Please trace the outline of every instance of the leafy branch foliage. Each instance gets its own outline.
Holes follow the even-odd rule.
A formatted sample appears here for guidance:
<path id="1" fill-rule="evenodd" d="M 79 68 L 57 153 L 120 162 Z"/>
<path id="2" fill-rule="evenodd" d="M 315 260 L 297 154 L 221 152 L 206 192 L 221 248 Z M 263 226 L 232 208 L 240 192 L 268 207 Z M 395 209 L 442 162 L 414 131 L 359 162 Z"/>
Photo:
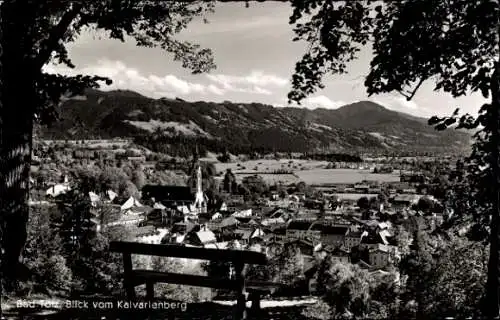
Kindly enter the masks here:
<path id="1" fill-rule="evenodd" d="M 361 0 L 338 2 L 312 0 L 310 1 L 292 1 L 293 12 L 289 22 L 295 26 L 295 41 L 306 41 L 309 45 L 308 50 L 297 64 L 292 80 L 292 90 L 289 95 L 289 100 L 300 103 L 306 96 L 324 87 L 321 81 L 328 74 L 346 74 L 347 64 L 355 59 L 363 46 L 372 44 L 374 54 L 365 83 L 369 95 L 397 91 L 405 96 L 410 100 L 423 82 L 430 79 L 435 80 L 435 89 L 450 93 L 455 97 L 479 91 L 487 98 L 494 65 L 498 53 L 496 24 L 498 7 L 495 1 L 467 1 L 457 0 L 437 2 L 430 0 L 402 1 L 383 1 Z M 307 18 L 307 22 L 300 21 Z"/>
<path id="2" fill-rule="evenodd" d="M 73 69 L 75 66 L 69 56 L 67 45 L 77 40 L 81 33 L 87 31 L 103 31 L 107 37 L 121 41 L 132 40 L 140 47 L 158 47 L 172 55 L 174 60 L 180 62 L 183 67 L 191 69 L 194 74 L 206 72 L 215 68 L 211 49 L 202 48 L 196 44 L 175 39 L 175 35 L 184 29 L 195 18 L 204 17 L 214 10 L 214 1 L 201 1 L 183 2 L 138 0 L 132 1 L 82 1 L 56 0 L 51 2 L 29 1 L 3 1 L 1 10 L 12 14 L 3 22 L 12 29 L 30 19 L 29 35 L 24 40 L 26 48 L 31 47 L 30 52 L 22 52 L 29 60 L 33 68 L 33 74 L 36 82 L 37 104 L 35 114 L 42 123 L 48 123 L 55 120 L 57 107 L 62 95 L 80 94 L 85 88 L 98 88 L 101 81 L 111 85 L 111 79 L 102 76 L 80 75 L 72 77 L 59 74 L 47 74 L 42 71 L 42 67 L 49 63 L 61 64 Z M 13 17 L 25 17 L 20 19 Z"/>

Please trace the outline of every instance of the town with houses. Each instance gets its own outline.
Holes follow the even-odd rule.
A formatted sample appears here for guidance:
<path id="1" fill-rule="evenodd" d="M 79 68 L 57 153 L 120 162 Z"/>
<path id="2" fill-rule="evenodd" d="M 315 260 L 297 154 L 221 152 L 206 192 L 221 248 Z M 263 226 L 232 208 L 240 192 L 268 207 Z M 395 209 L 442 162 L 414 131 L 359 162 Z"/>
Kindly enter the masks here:
<path id="1" fill-rule="evenodd" d="M 252 250 L 272 255 L 274 251 L 292 244 L 300 249 L 301 266 L 307 285 L 306 294 L 314 294 L 317 280 L 316 275 L 319 264 L 327 255 L 340 262 L 356 264 L 372 273 L 385 273 L 399 263 L 402 244 L 398 242 L 396 235 L 402 226 L 409 229 L 414 217 L 421 217 L 430 231 L 452 216 L 439 199 L 430 194 L 427 189 L 432 183 L 433 177 L 415 169 L 408 158 L 374 157 L 365 159 L 362 163 L 335 163 L 336 168 L 373 173 L 376 178 L 376 172 L 399 173 L 399 181 L 388 182 L 373 180 L 305 186 L 303 182 L 287 185 L 280 182 L 269 186 L 265 194 L 249 196 L 239 193 L 238 180 L 229 168 L 213 177 L 219 200 L 210 199 L 203 184 L 202 168 L 205 164 L 204 160 L 194 158 L 191 174 L 194 180 L 192 186 L 156 184 L 144 184 L 138 194 L 126 198 L 118 196 L 118 190 L 109 190 L 99 193 L 90 190 L 86 196 L 91 205 L 92 221 L 98 232 L 117 226 L 132 226 L 134 231 L 133 241 L 152 244 L 174 244 L 179 246 L 224 249 Z M 51 152 L 37 152 L 33 157 L 41 163 L 62 162 L 80 161 L 87 164 L 111 159 L 117 148 L 99 147 L 93 151 L 78 149 L 92 145 L 110 145 L 110 141 L 59 142 L 63 147 Z M 31 206 L 51 206 L 59 201 L 73 186 L 70 175 L 52 168 L 61 176 L 59 181 L 32 182 L 38 191 L 36 198 L 30 201 Z M 146 161 L 149 156 L 131 153 L 131 157 L 115 155 L 124 163 L 130 163 L 151 175 L 163 170 L 169 170 L 180 173 L 178 165 L 167 169 L 152 161 Z M 100 219 L 100 213 L 105 208 L 114 212 L 112 221 Z M 245 184 L 259 183 L 259 174 L 246 176 Z M 54 149 L 58 141 L 45 141 L 40 150 Z M 440 160 L 442 165 L 454 166 L 453 159 Z M 432 163 L 438 161 L 428 157 L 421 161 Z M 287 163 L 295 160 L 272 160 Z M 115 139 L 114 144 L 127 143 Z"/>
<path id="2" fill-rule="evenodd" d="M 500 139 L 500 63 L 500 0 L 394 1 L 11 1 L 0 1 L 0 320 L 9 319 L 344 319 L 500 319 L 500 153 L 498 146 Z"/>

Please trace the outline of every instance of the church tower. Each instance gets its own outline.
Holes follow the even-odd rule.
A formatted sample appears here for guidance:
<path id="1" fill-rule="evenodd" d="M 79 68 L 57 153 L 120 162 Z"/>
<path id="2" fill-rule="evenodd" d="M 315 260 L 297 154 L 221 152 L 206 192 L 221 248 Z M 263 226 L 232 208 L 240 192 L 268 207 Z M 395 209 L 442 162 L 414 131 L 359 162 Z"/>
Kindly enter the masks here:
<path id="1" fill-rule="evenodd" d="M 207 201 L 202 189 L 202 175 L 201 166 L 198 166 L 197 172 L 197 176 L 196 191 L 194 207 L 197 213 L 206 213 L 207 211 Z"/>

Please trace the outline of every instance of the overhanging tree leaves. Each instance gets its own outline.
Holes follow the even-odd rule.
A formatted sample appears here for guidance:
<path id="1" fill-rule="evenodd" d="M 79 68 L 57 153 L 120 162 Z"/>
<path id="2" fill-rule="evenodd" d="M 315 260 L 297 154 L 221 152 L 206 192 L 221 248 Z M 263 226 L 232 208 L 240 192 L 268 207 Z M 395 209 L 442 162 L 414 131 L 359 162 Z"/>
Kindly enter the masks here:
<path id="1" fill-rule="evenodd" d="M 343 74 L 347 72 L 347 64 L 355 59 L 363 46 L 372 44 L 373 54 L 369 72 L 365 79 L 368 96 L 381 93 L 398 92 L 410 101 L 424 82 L 428 80 L 434 81 L 436 91 L 442 91 L 457 97 L 479 91 L 485 98 L 491 98 L 491 102 L 481 106 L 478 118 L 467 114 L 460 116 L 457 108 L 450 117 L 433 117 L 428 122 L 439 130 L 449 127 L 472 129 L 480 129 L 475 135 L 476 140 L 469 162 L 469 178 L 472 183 L 471 204 L 476 203 L 463 213 L 474 217 L 479 224 L 487 226 L 490 232 L 490 259 L 488 271 L 486 310 L 491 317 L 499 315 L 500 259 L 500 232 L 499 228 L 500 188 L 499 152 L 500 66 L 499 58 L 500 4 L 499 0 L 456 0 L 438 1 L 432 0 L 370 1 L 354 0 L 350 1 L 292 0 L 293 11 L 290 21 L 297 36 L 294 41 L 305 41 L 309 43 L 308 50 L 297 64 L 292 79 L 292 89 L 288 96 L 290 102 L 300 103 L 307 96 L 324 87 L 322 80 L 327 74 Z"/>
<path id="2" fill-rule="evenodd" d="M 104 80 L 108 85 L 111 80 L 98 76 L 80 75 L 73 77 L 43 73 L 42 67 L 51 62 L 74 68 L 66 48 L 67 44 L 75 41 L 82 32 L 89 28 L 102 31 L 110 38 L 124 41 L 126 36 L 136 41 L 138 46 L 149 47 L 158 47 L 170 54 L 185 67 L 196 73 L 207 72 L 215 67 L 211 51 L 194 44 L 177 40 L 174 36 L 187 26 L 195 17 L 201 17 L 212 11 L 214 3 L 202 1 L 182 2 L 167 1 L 115 0 L 83 1 L 56 0 L 46 1 L 23 0 L 5 0 L 0 3 L 0 12 L 3 53 L 1 59 L 2 70 L 1 108 L 0 199 L 2 226 L 2 246 L 5 250 L 2 260 L 4 278 L 15 278 L 15 272 L 26 237 L 26 226 L 28 214 L 27 200 L 32 141 L 33 121 L 50 122 L 57 117 L 57 107 L 63 94 L 74 95 L 89 87 L 96 88 Z"/>

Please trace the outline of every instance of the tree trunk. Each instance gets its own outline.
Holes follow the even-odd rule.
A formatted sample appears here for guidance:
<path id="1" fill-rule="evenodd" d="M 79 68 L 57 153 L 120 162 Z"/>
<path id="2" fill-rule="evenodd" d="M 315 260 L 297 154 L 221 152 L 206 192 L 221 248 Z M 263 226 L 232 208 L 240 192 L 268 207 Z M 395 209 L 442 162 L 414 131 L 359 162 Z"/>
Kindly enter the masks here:
<path id="1" fill-rule="evenodd" d="M 1 244 L 4 251 L 2 262 L 3 279 L 7 280 L 7 284 L 19 276 L 19 261 L 27 236 L 26 228 L 28 217 L 29 176 L 32 146 L 32 138 L 35 89 L 33 73 L 29 59 L 32 48 L 28 40 L 29 26 L 16 23 L 12 23 L 12 13 L 19 12 L 17 8 L 13 8 L 15 4 L 4 4 L 1 9 L 3 38 L 2 46 L 4 50 L 1 60 L 3 68 L 3 85 L 1 89 L 0 129 L 0 216 L 2 220 L 2 239 Z M 11 21 L 7 19 L 10 15 Z"/>
<path id="2" fill-rule="evenodd" d="M 485 311 L 488 318 L 491 319 L 498 318 L 500 313 L 500 296 L 499 292 L 500 284 L 500 257 L 499 253 L 500 235 L 499 223 L 500 209 L 500 164 L 499 160 L 500 126 L 500 61 L 495 66 L 495 70 L 493 74 L 491 83 L 492 99 L 491 113 L 492 117 L 492 134 L 491 138 L 492 146 L 492 167 L 495 178 L 494 190 L 495 194 L 493 201 L 492 214 L 490 224 L 490 252 L 488 266 L 487 286 Z"/>

